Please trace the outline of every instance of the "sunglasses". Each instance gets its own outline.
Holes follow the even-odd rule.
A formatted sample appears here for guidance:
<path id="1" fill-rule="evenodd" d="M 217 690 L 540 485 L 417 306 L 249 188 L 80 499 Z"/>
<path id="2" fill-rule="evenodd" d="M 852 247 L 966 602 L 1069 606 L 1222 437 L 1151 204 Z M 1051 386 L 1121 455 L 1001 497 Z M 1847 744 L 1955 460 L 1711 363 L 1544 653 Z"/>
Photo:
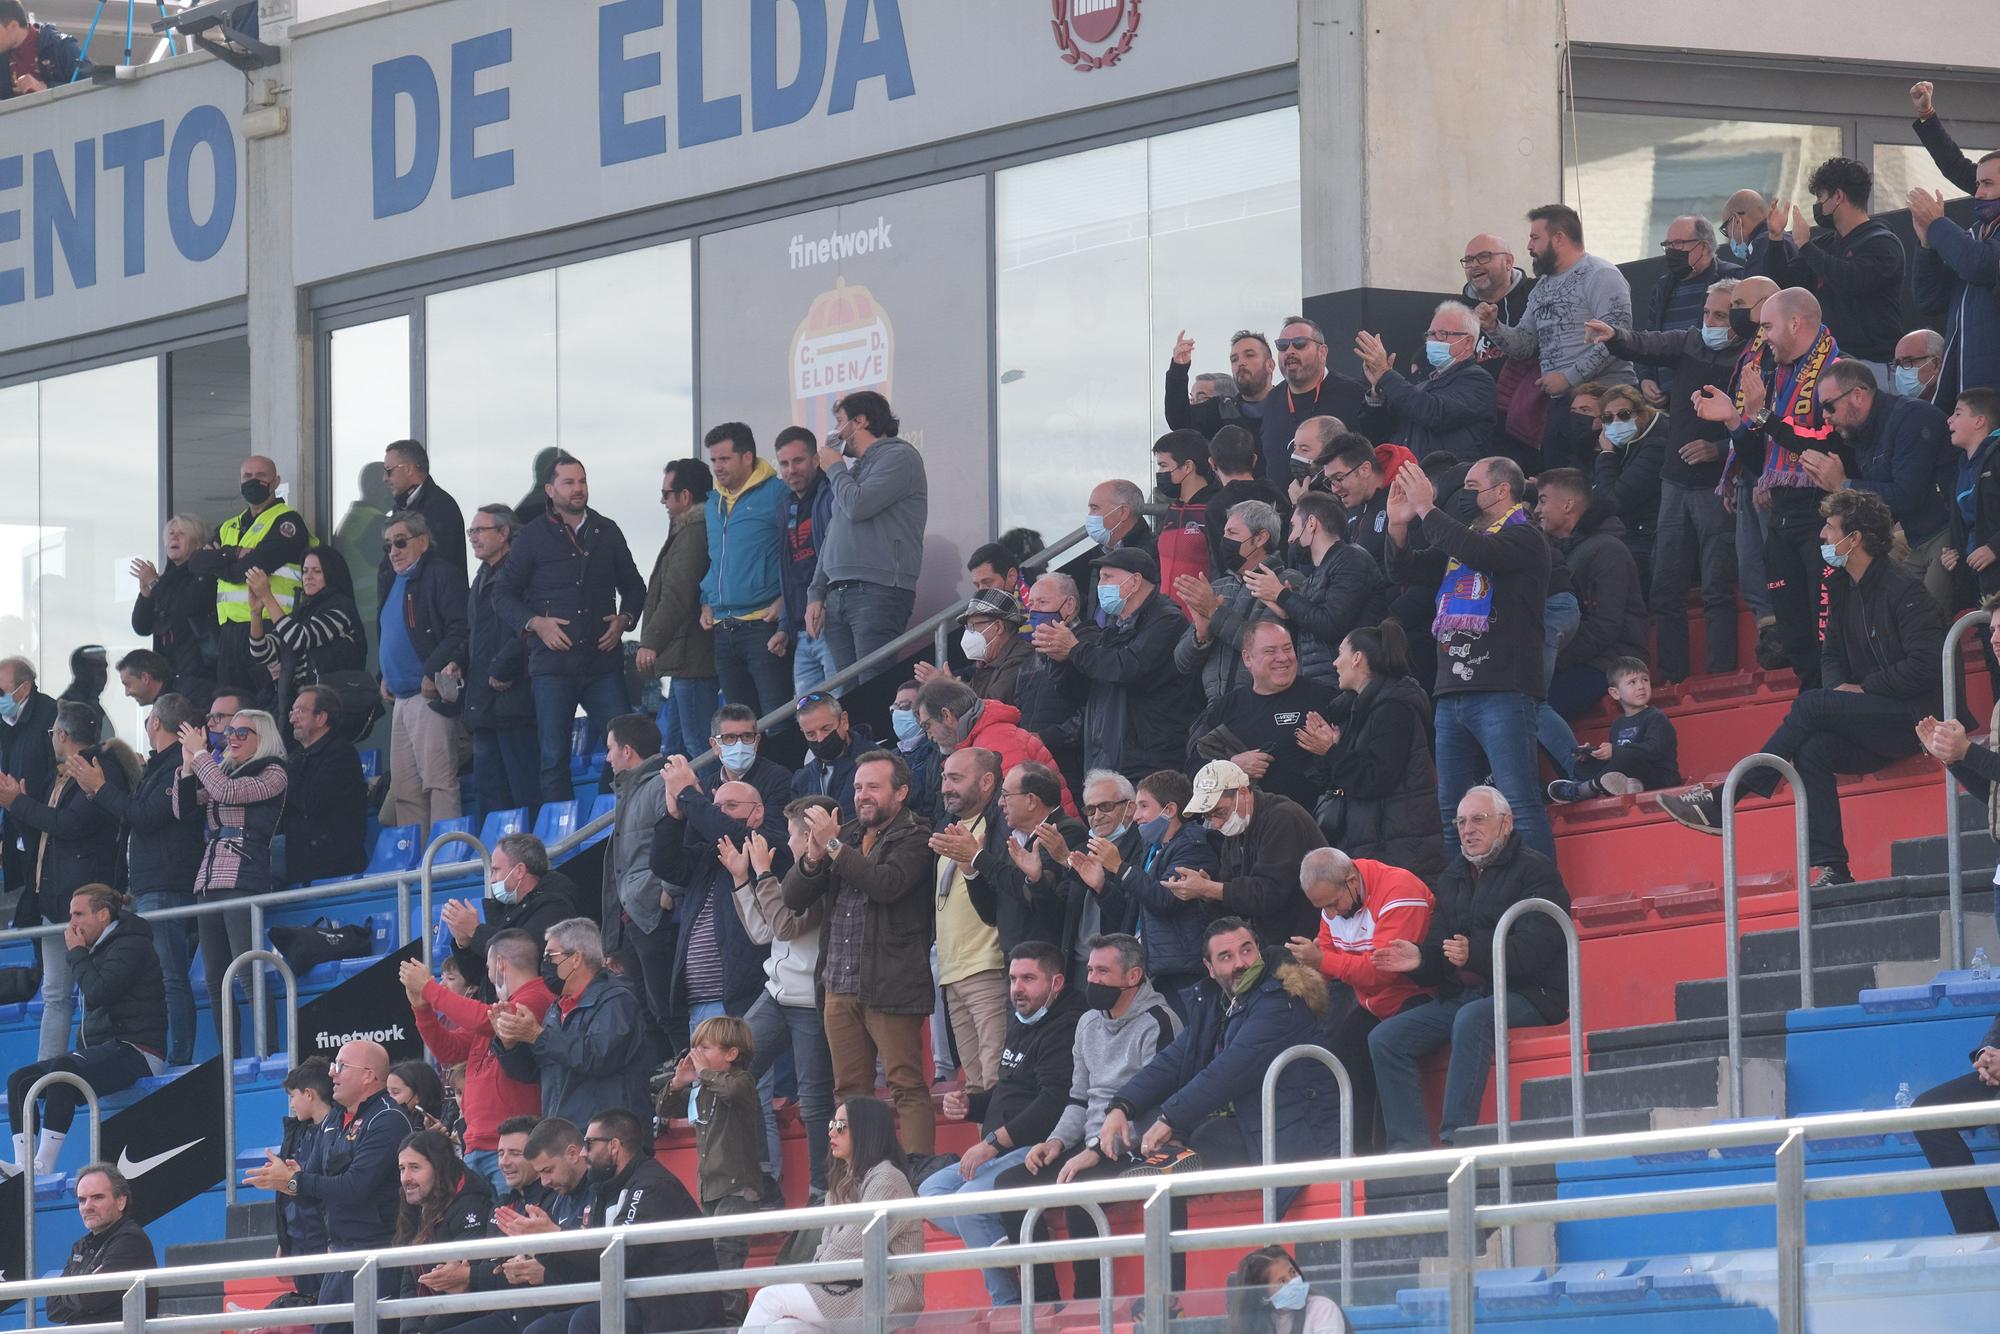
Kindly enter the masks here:
<path id="1" fill-rule="evenodd" d="M 1100 815 L 1112 813 L 1128 803 L 1124 798 L 1116 800 L 1085 805 L 1084 809 L 1087 815 Z"/>
<path id="2" fill-rule="evenodd" d="M 406 535 L 383 540 L 383 549 L 386 553 L 392 549 L 399 551 L 406 549 L 415 539 Z"/>
<path id="3" fill-rule="evenodd" d="M 1598 420 L 1606 425 L 1615 421 L 1626 422 L 1634 420 L 1636 413 L 1631 409 L 1618 409 L 1601 413 Z"/>
<path id="4" fill-rule="evenodd" d="M 222 734 L 225 739 L 233 741 L 253 737 L 257 734 L 254 727 L 244 726 L 242 727 L 230 727 L 223 730 Z"/>
<path id="5" fill-rule="evenodd" d="M 829 1132 L 843 1132 L 847 1130 L 849 1126 L 849 1121 L 844 1118 L 833 1118 L 828 1123 L 828 1128 Z"/>
<path id="6" fill-rule="evenodd" d="M 834 702 L 836 697 L 832 692 L 815 690 L 807 693 L 796 701 L 795 710 L 801 711 L 809 707 Z"/>
<path id="7" fill-rule="evenodd" d="M 1274 345 L 1278 351 L 1303 350 L 1319 342 L 1316 338 L 1308 336 L 1288 339 L 1281 337 L 1275 340 Z"/>

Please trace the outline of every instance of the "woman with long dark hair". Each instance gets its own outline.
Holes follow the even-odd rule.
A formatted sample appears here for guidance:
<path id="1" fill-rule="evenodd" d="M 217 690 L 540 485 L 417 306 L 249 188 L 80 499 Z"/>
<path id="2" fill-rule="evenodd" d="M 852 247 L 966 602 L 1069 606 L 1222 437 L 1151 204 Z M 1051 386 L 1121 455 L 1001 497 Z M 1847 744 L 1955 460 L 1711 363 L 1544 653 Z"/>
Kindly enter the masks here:
<path id="1" fill-rule="evenodd" d="M 1324 837 L 1351 857 L 1369 858 L 1410 870 L 1432 884 L 1444 870 L 1442 824 L 1432 752 L 1431 703 L 1410 673 L 1407 639 L 1399 623 L 1387 619 L 1378 626 L 1356 628 L 1341 642 L 1335 664 L 1341 691 L 1324 719 L 1311 715 L 1300 734 L 1300 746 L 1325 756 L 1318 769 L 1323 792 L 1317 812 Z"/>
<path id="2" fill-rule="evenodd" d="M 268 576 L 254 569 L 246 576 L 251 614 L 249 648 L 252 660 L 270 673 L 278 713 L 283 714 L 300 688 L 313 683 L 331 683 L 335 673 L 357 672 L 366 666 L 365 629 L 356 605 L 354 583 L 347 561 L 333 548 L 326 546 L 310 549 L 302 559 L 300 592 L 294 606 L 287 609 L 270 588 Z"/>
<path id="3" fill-rule="evenodd" d="M 1243 1258 L 1230 1280 L 1226 1334 L 1348 1334 L 1349 1325 L 1339 1306 L 1332 1299 L 1311 1293 L 1290 1253 L 1281 1246 L 1271 1245 L 1254 1250 Z"/>
<path id="4" fill-rule="evenodd" d="M 838 1106 L 829 1127 L 828 1205 L 914 1198 L 906 1161 L 898 1142 L 895 1112 L 876 1098 L 852 1098 Z M 746 1329 L 774 1324 L 824 1330 L 862 1315 L 863 1299 L 860 1282 L 774 1284 L 760 1289 L 743 1324 Z M 857 1259 L 863 1254 L 861 1223 L 827 1227 L 815 1256 L 816 1261 Z M 902 1274 L 890 1280 L 887 1310 L 892 1315 L 915 1313 L 923 1309 L 922 1277 Z M 907 1216 L 890 1230 L 890 1254 L 917 1254 L 923 1250 L 922 1221 Z"/>
<path id="5" fill-rule="evenodd" d="M 426 1062 L 418 1058 L 399 1062 L 391 1066 L 384 1086 L 392 1099 L 409 1112 L 413 1123 L 425 1129 L 443 1132 L 446 1094 L 441 1076 Z"/>
<path id="6" fill-rule="evenodd" d="M 393 1244 L 398 1247 L 447 1243 L 484 1237 L 490 1232 L 494 1200 L 484 1176 L 468 1170 L 448 1138 L 434 1130 L 420 1130 L 406 1137 L 398 1150 L 398 1180 L 401 1202 Z M 491 1262 L 457 1262 L 439 1265 L 410 1265 L 399 1270 L 397 1295 L 406 1299 L 471 1290 L 471 1265 Z M 402 1323 L 405 1334 L 433 1334 L 482 1317 L 477 1313 L 432 1316 Z"/>

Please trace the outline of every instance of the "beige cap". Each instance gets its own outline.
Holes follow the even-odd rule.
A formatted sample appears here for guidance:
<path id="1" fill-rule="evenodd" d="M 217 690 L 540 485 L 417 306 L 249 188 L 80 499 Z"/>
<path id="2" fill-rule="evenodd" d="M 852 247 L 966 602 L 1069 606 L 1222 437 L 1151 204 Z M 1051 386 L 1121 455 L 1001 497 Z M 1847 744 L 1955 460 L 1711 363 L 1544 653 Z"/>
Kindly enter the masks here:
<path id="1" fill-rule="evenodd" d="M 1242 768 L 1230 760 L 1215 760 L 1207 763 L 1196 774 L 1192 783 L 1192 794 L 1183 813 L 1189 815 L 1201 815 L 1213 810 L 1223 792 L 1248 788 L 1251 784 L 1250 778 Z"/>

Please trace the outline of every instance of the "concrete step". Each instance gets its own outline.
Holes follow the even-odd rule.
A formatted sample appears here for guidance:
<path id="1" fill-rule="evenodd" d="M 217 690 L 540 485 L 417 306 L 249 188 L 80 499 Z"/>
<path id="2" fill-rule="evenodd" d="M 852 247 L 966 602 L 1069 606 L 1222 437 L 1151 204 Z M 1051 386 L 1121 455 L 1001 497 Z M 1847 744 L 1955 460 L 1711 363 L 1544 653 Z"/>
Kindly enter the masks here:
<path id="1" fill-rule="evenodd" d="M 1726 1018 L 1717 1016 L 1589 1033 L 1587 1044 L 1590 1071 L 1625 1069 L 1665 1062 L 1720 1058 L 1728 1053 Z M 1745 1014 L 1743 1018 L 1743 1045 L 1746 1056 L 1782 1060 L 1785 1053 L 1786 1015 L 1782 1012 Z"/>
<path id="2" fill-rule="evenodd" d="M 1705 1124 L 1729 1115 L 1729 1062 L 1722 1057 L 1586 1073 L 1585 1081 L 1586 1134 L 1615 1133 L 1638 1130 L 1682 1129 Z M 1571 1135 L 1569 1079 L 1565 1076 L 1526 1081 L 1515 1115 L 1516 1138 L 1559 1138 Z M 1781 1115 L 1786 1105 L 1783 1060 L 1745 1057 L 1743 1111 L 1744 1116 Z M 1458 1144 L 1493 1143 L 1497 1138 L 1490 1126 L 1461 1130 Z"/>
<path id="3" fill-rule="evenodd" d="M 1776 1015 L 1801 1006 L 1800 973 L 1790 972 L 1746 974 L 1739 979 L 1743 1012 Z M 1851 964 L 1818 967 L 1817 957 L 1814 972 L 1814 1001 L 1816 1006 L 1855 1004 L 1862 990 L 1882 985 L 1879 966 Z M 1726 980 L 1720 979 L 1676 983 L 1676 1015 L 1683 1019 L 1723 1018 L 1727 1012 Z M 1925 966 L 1933 974 L 1938 966 L 1935 955 Z"/>
<path id="4" fill-rule="evenodd" d="M 1816 920 L 1811 934 L 1815 968 L 1841 964 L 1872 964 L 1887 960 L 1939 959 L 1949 938 L 1949 924 L 1943 913 L 1929 912 L 1856 920 L 1822 923 Z M 1799 968 L 1798 931 L 1794 928 L 1756 932 L 1742 938 L 1738 947 L 1743 974 L 1781 973 Z"/>
<path id="5" fill-rule="evenodd" d="M 267 1259 L 276 1254 L 277 1240 L 274 1235 L 231 1237 L 223 1239 L 176 1244 L 167 1248 L 165 1262 L 170 1267 L 201 1265 L 256 1259 Z"/>

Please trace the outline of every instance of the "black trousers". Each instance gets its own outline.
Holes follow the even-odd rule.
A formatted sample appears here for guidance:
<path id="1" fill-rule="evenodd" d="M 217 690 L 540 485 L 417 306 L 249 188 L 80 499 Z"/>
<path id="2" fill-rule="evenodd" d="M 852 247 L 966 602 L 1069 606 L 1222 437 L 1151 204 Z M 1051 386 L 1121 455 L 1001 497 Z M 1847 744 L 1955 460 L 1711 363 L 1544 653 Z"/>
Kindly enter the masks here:
<path id="1" fill-rule="evenodd" d="M 994 1190 L 1018 1189 L 1054 1183 L 1063 1165 L 1092 1146 L 1083 1146 L 1034 1174 L 1023 1164 L 1007 1169 L 995 1177 Z M 1095 1299 L 1102 1294 L 1097 1260 L 1075 1262 L 1073 1272 L 1073 1296 L 1075 1300 Z M 1035 1267 L 1033 1301 L 1039 1304 L 1057 1301 L 1060 1297 L 1054 1265 L 1039 1265 Z M 1082 1182 L 1115 1179 L 1131 1167 L 1127 1161 L 1102 1162 L 1078 1172 L 1072 1180 Z M 1081 1208 L 1064 1209 L 1069 1236 L 1073 1238 L 1097 1235 L 1096 1221 Z M 1001 1215 L 1008 1237 L 1018 1239 L 1026 1216 L 1024 1212 L 1008 1212 Z M 1184 1288 L 1185 1255 L 1175 1253 L 1174 1288 Z M 1038 1221 L 1035 1240 L 1049 1239 L 1046 1216 Z"/>
<path id="2" fill-rule="evenodd" d="M 1824 567 L 1819 554 L 1819 523 L 1795 518 L 1771 522 L 1766 535 L 1765 559 L 1773 610 L 1789 662 L 1805 687 L 1818 684 L 1821 633 L 1824 617 Z"/>
<path id="3" fill-rule="evenodd" d="M 1944 1203 L 1956 1232 L 1962 1235 L 2000 1231 L 2000 1225 L 1986 1190 L 1974 1188 L 1942 1192 Z M 1916 1132 L 1915 1137 L 1931 1168 L 1967 1167 L 1975 1161 L 1962 1131 L 1950 1128 Z M 1915 1099 L 1913 1106 L 1932 1107 L 2000 1098 L 2000 1089 L 1985 1083 L 1976 1073 L 1970 1073 L 1930 1089 Z"/>
<path id="4" fill-rule="evenodd" d="M 1762 749 L 1791 761 L 1799 771 L 1807 804 L 1810 860 L 1813 865 L 1846 869 L 1848 865 L 1837 786 L 1838 774 L 1869 774 L 1920 750 L 1909 703 L 1852 691 L 1809 689 L 1799 693 L 1786 717 Z M 1776 790 L 1780 776 L 1767 766 L 1745 774 L 1741 789 L 1769 797 Z"/>

